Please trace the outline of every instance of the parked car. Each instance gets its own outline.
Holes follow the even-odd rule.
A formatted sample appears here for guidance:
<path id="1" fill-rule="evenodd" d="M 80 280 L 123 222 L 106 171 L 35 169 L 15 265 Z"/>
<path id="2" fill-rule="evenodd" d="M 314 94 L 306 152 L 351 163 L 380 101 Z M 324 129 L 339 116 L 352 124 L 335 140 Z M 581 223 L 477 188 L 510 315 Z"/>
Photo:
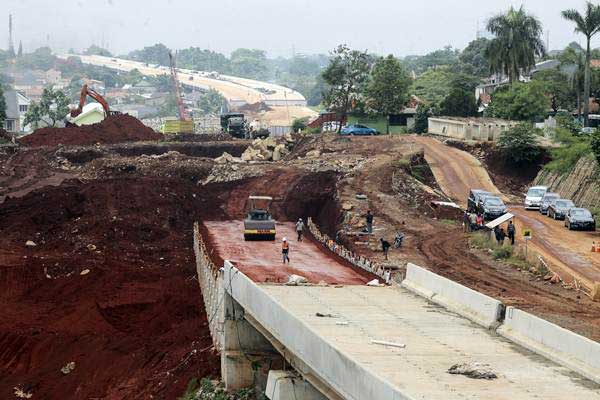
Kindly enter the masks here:
<path id="1" fill-rule="evenodd" d="M 484 196 L 482 201 L 479 205 L 479 211 L 483 216 L 485 220 L 493 220 L 503 215 L 507 212 L 507 208 L 500 197 L 494 196 Z"/>
<path id="2" fill-rule="evenodd" d="M 564 219 L 567 213 L 571 208 L 575 208 L 575 204 L 571 200 L 567 199 L 557 199 L 554 203 L 549 206 L 547 214 L 549 218 L 550 217 L 556 220 L 559 219 Z"/>
<path id="3" fill-rule="evenodd" d="M 589 210 L 582 208 L 572 208 L 566 213 L 565 220 L 565 226 L 570 230 L 579 229 L 595 231 L 596 227 L 596 223 L 595 219 Z"/>
<path id="4" fill-rule="evenodd" d="M 546 215 L 548 211 L 548 207 L 549 207 L 551 203 L 560 198 L 560 195 L 556 193 L 548 192 L 543 196 L 543 197 L 541 201 L 539 210 L 541 214 Z"/>
<path id="5" fill-rule="evenodd" d="M 469 193 L 467 210 L 470 212 L 478 212 L 478 210 L 479 204 L 483 197 L 487 196 L 491 196 L 492 194 L 486 191 L 478 189 L 471 189 Z"/>
<path id="6" fill-rule="evenodd" d="M 352 124 L 342 128 L 340 132 L 341 135 L 372 136 L 378 134 L 377 130 L 371 128 L 364 125 L 356 124 Z"/>
<path id="7" fill-rule="evenodd" d="M 526 209 L 534 209 L 539 208 L 543 197 L 549 189 L 544 186 L 536 186 L 530 188 L 525 196 L 524 204 Z"/>

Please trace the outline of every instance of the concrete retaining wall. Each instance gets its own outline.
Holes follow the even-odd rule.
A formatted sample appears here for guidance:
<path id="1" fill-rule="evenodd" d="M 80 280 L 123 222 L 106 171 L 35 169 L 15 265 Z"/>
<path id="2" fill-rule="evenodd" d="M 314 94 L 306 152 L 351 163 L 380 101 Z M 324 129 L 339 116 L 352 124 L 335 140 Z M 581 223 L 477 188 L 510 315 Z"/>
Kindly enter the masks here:
<path id="1" fill-rule="evenodd" d="M 442 118 L 428 118 L 428 133 L 433 134 L 450 137 L 461 140 L 494 141 L 498 140 L 501 135 L 507 130 L 516 125 L 517 122 L 494 119 L 480 119 L 476 118 L 454 119 L 440 117 Z"/>
<path id="2" fill-rule="evenodd" d="M 497 326 L 501 318 L 504 307 L 500 301 L 468 288 L 448 279 L 435 274 L 410 262 L 407 266 L 406 277 L 402 282 L 402 286 L 440 305 L 465 317 L 476 323 L 489 329 Z"/>
<path id="3" fill-rule="evenodd" d="M 530 350 L 556 362 L 600 384 L 600 344 L 535 316 L 513 307 L 507 307 L 504 324 L 496 331 L 502 336 Z"/>
<path id="4" fill-rule="evenodd" d="M 209 257 L 198 228 L 198 223 L 195 221 L 193 229 L 193 246 L 195 255 L 197 275 L 204 302 L 205 308 L 208 318 L 209 328 L 213 341 L 215 347 L 218 351 L 222 351 L 222 338 L 223 326 L 225 318 L 224 306 L 223 302 L 224 298 L 222 272 L 212 262 Z"/>
<path id="5" fill-rule="evenodd" d="M 318 374 L 320 380 L 327 383 L 343 398 L 351 400 L 376 399 L 412 400 L 412 398 L 402 393 L 400 389 L 361 366 L 345 354 L 323 340 L 320 336 L 301 321 L 289 314 L 285 308 L 230 263 L 225 260 L 224 277 L 227 292 L 239 303 L 244 307 L 246 313 L 250 315 L 291 352 L 311 368 L 314 374 Z M 298 371 L 304 376 L 308 371 Z"/>
<path id="6" fill-rule="evenodd" d="M 345 259 L 355 266 L 371 273 L 387 283 L 391 283 L 391 272 L 383 266 L 368 259 L 366 257 L 360 256 L 349 250 L 343 246 L 338 244 L 327 235 L 322 233 L 310 217 L 309 216 L 307 223 L 307 227 L 312 236 L 321 243 L 328 249 L 339 256 Z"/>

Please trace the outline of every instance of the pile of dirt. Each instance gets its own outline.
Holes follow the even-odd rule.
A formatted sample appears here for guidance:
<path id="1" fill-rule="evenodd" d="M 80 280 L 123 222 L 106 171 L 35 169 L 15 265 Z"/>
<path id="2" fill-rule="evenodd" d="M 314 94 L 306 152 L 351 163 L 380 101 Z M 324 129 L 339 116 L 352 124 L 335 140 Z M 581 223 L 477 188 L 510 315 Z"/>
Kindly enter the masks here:
<path id="1" fill-rule="evenodd" d="M 173 179 L 148 178 L 144 179 L 115 179 L 84 184 L 78 181 L 69 181 L 58 187 L 43 189 L 20 198 L 7 200 L 0 210 L 0 229 L 4 233 L 0 239 L 0 302 L 4 310 L 0 315 L 0 399 L 14 398 L 14 387 L 43 399 L 90 398 L 118 399 L 129 398 L 175 399 L 183 393 L 190 379 L 196 377 L 219 377 L 220 360 L 213 349 L 202 299 L 195 274 L 191 223 L 207 216 L 218 218 L 223 215 L 211 192 L 198 187 L 193 183 Z M 71 363 L 76 366 L 66 374 L 60 370 Z"/>
<path id="2" fill-rule="evenodd" d="M 121 114 L 111 116 L 100 123 L 78 127 L 79 126 L 71 126 L 64 128 L 55 128 L 47 127 L 39 129 L 19 140 L 21 144 L 31 147 L 67 145 L 90 145 L 98 143 L 103 143 L 107 144 L 116 143 L 138 141 L 155 141 L 163 138 L 162 134 L 156 132 L 152 129 L 146 126 L 136 118 L 125 114 Z"/>

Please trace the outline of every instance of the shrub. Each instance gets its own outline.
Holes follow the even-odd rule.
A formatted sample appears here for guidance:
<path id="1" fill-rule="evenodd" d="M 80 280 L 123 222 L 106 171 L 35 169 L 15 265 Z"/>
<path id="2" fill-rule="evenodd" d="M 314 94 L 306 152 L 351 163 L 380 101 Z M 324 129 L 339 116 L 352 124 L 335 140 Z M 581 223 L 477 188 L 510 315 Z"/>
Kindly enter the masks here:
<path id="1" fill-rule="evenodd" d="M 427 133 L 428 129 L 428 119 L 431 114 L 432 116 L 433 107 L 426 105 L 419 105 L 416 110 L 414 126 L 414 131 L 419 134 Z"/>
<path id="2" fill-rule="evenodd" d="M 509 160 L 519 165 L 530 164 L 536 162 L 540 154 L 540 150 L 536 142 L 536 130 L 529 123 L 522 123 L 510 129 L 502 134 L 498 141 L 498 146 L 500 150 L 505 156 Z"/>
<path id="3" fill-rule="evenodd" d="M 592 148 L 590 144 L 590 138 L 583 136 L 579 136 L 564 128 L 558 128 L 555 132 L 554 141 L 561 146 L 551 150 L 552 161 L 545 166 L 545 169 L 555 172 L 562 173 L 570 171 L 581 158 L 589 156 L 592 152 Z"/>
<path id="4" fill-rule="evenodd" d="M 582 129 L 582 124 L 570 114 L 567 112 L 561 111 L 556 114 L 555 118 L 557 122 L 557 127 L 565 129 L 577 135 Z"/>
<path id="5" fill-rule="evenodd" d="M 597 129 L 592 133 L 590 141 L 591 149 L 600 167 L 600 131 Z"/>
<path id="6" fill-rule="evenodd" d="M 492 257 L 496 260 L 503 260 L 508 259 L 512 256 L 513 252 L 512 247 L 510 246 L 501 246 L 503 247 L 498 247 L 494 249 L 492 253 Z"/>
<path id="7" fill-rule="evenodd" d="M 308 117 L 304 117 L 306 118 L 297 118 L 293 120 L 292 125 L 292 130 L 293 132 L 297 132 L 300 130 L 304 131 L 307 127 L 308 121 Z"/>

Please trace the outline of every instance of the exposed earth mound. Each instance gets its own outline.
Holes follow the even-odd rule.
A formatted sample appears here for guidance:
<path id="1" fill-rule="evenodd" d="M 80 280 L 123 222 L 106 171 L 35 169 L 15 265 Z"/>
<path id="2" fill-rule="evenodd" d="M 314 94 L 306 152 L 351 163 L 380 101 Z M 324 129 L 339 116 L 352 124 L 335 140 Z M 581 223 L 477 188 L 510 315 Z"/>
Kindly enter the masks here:
<path id="1" fill-rule="evenodd" d="M 64 128 L 52 128 L 48 127 L 39 129 L 20 140 L 21 144 L 32 147 L 66 145 L 91 145 L 97 143 L 111 144 L 114 143 L 140 141 L 153 141 L 162 139 L 162 134 L 156 132 L 134 117 L 124 114 L 111 116 L 98 124 L 82 126 L 71 126 Z"/>

